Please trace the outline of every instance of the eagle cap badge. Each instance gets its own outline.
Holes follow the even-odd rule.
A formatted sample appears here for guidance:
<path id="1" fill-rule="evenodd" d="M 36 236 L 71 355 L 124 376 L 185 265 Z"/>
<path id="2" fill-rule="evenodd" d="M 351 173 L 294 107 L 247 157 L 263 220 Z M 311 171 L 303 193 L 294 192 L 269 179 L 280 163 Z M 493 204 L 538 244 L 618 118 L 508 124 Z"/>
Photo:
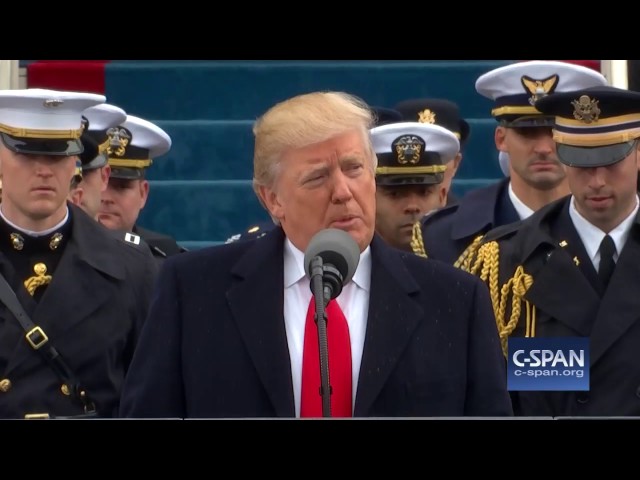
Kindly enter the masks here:
<path id="1" fill-rule="evenodd" d="M 415 135 L 405 135 L 398 138 L 392 142 L 392 148 L 396 155 L 396 159 L 399 164 L 404 165 L 408 163 L 414 165 L 420 162 L 421 156 L 425 149 L 426 143 L 423 139 Z"/>
<path id="2" fill-rule="evenodd" d="M 598 121 L 601 111 L 598 105 L 599 101 L 595 99 L 591 99 L 588 95 L 581 95 L 578 99 L 571 102 L 574 108 L 573 116 L 577 120 L 587 124 L 593 123 Z"/>
<path id="3" fill-rule="evenodd" d="M 529 101 L 530 105 L 535 106 L 536 101 L 554 92 L 559 82 L 559 75 L 555 74 L 543 79 L 536 79 L 526 76 L 527 75 L 521 77 L 521 81 L 527 93 L 531 94 Z"/>
<path id="4" fill-rule="evenodd" d="M 436 118 L 436 114 L 429 109 L 424 109 L 418 113 L 418 122 L 421 123 L 431 124 L 435 124 Z"/>

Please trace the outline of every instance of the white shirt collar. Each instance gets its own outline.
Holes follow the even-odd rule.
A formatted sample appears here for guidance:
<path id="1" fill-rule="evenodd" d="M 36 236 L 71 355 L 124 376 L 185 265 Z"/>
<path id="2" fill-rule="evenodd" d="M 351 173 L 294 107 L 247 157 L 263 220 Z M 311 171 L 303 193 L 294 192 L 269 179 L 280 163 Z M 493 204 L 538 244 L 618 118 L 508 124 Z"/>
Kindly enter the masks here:
<path id="1" fill-rule="evenodd" d="M 578 212 L 575 206 L 575 200 L 572 195 L 570 202 L 569 214 L 576 230 L 580 237 L 587 253 L 593 262 L 599 252 L 600 245 L 606 233 L 601 230 L 592 224 Z M 616 254 L 613 258 L 617 258 L 624 246 L 629 236 L 632 224 L 637 214 L 639 207 L 638 197 L 636 195 L 636 205 L 633 211 L 617 226 L 609 233 L 615 244 L 616 248 Z"/>
<path id="2" fill-rule="evenodd" d="M 306 277 L 307 278 L 304 267 L 304 253 L 294 246 L 288 238 L 285 240 L 284 261 L 284 285 L 285 289 L 291 286 Z M 370 248 L 368 245 L 364 252 L 360 253 L 360 259 L 355 273 L 351 281 L 355 283 L 360 288 L 368 292 L 370 290 L 371 274 L 371 259 Z"/>
<path id="3" fill-rule="evenodd" d="M 67 221 L 69 217 L 69 209 L 67 205 L 65 216 L 59 223 L 52 227 L 43 231 L 38 232 L 22 228 L 9 220 L 4 214 L 0 206 L 0 216 L 9 226 L 26 234 L 32 237 L 39 237 L 47 235 L 57 230 L 64 225 Z"/>
<path id="4" fill-rule="evenodd" d="M 521 201 L 517 196 L 513 190 L 511 182 L 509 182 L 508 189 L 508 194 L 511 201 L 520 219 L 523 220 L 527 218 L 533 214 L 534 210 L 530 208 Z"/>

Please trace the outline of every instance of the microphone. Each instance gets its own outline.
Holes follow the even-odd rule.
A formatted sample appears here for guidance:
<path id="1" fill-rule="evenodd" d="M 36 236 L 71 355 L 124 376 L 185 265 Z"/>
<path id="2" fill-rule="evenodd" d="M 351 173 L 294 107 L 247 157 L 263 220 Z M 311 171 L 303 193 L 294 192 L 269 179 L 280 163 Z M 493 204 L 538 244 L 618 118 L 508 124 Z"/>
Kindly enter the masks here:
<path id="1" fill-rule="evenodd" d="M 360 253 L 358 245 L 347 232 L 337 229 L 325 229 L 320 231 L 312 237 L 304 256 L 304 266 L 306 274 L 311 278 L 310 285 L 315 305 L 315 320 L 318 331 L 319 358 L 321 383 L 319 393 L 321 397 L 323 417 L 331 417 L 331 405 L 330 401 L 331 391 L 329 375 L 329 356 L 327 338 L 327 320 L 325 308 L 331 300 L 339 295 L 344 285 L 353 277 L 360 259 Z"/>
<path id="2" fill-rule="evenodd" d="M 341 294 L 343 286 L 351 280 L 357 268 L 360 257 L 360 250 L 354 239 L 345 231 L 333 228 L 320 230 L 311 240 L 305 253 L 304 262 L 305 272 L 312 278 L 311 287 L 314 294 L 313 277 L 321 274 L 325 303 Z"/>

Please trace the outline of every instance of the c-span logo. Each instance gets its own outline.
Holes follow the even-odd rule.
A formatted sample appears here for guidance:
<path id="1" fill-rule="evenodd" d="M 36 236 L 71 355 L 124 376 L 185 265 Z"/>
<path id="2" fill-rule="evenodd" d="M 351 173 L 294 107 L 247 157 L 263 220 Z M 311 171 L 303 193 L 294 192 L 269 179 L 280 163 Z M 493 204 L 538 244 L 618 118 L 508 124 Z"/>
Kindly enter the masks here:
<path id="1" fill-rule="evenodd" d="M 553 338 L 508 338 L 508 352 L 507 381 L 508 389 L 512 391 L 589 391 L 589 338 L 573 337 L 555 337 Z"/>

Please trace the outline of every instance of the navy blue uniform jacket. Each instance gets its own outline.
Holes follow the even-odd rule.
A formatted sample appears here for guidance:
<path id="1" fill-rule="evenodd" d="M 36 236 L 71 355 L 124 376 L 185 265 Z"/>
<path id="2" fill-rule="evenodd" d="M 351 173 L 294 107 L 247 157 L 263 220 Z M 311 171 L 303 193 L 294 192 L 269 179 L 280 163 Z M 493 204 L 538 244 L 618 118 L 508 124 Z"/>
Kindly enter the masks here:
<path id="1" fill-rule="evenodd" d="M 443 261 L 449 264 L 454 264 L 465 250 L 477 236 L 482 235 L 497 227 L 519 221 L 520 219 L 508 195 L 509 178 L 505 178 L 492 185 L 471 191 L 455 204 L 436 211 L 424 217 L 422 224 L 423 243 L 428 257 L 434 259 Z"/>

